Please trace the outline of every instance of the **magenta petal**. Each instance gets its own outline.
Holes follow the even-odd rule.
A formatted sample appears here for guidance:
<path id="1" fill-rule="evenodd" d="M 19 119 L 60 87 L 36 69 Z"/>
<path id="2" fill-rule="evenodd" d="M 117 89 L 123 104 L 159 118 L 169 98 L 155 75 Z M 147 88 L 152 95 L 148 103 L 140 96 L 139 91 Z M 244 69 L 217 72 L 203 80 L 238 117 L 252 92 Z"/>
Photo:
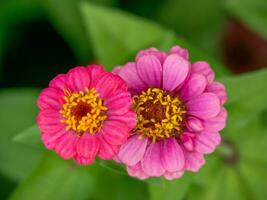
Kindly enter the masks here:
<path id="1" fill-rule="evenodd" d="M 127 112 L 131 109 L 132 105 L 132 102 L 130 93 L 126 92 L 121 92 L 107 99 L 105 104 L 108 108 L 107 116 L 116 115 L 121 115 Z"/>
<path id="2" fill-rule="evenodd" d="M 185 122 L 187 129 L 191 132 L 199 132 L 203 130 L 204 128 L 202 121 L 197 118 L 191 116 L 187 118 Z"/>
<path id="3" fill-rule="evenodd" d="M 91 87 L 95 86 L 93 85 L 102 75 L 106 73 L 103 68 L 102 66 L 98 65 L 88 65 L 86 68 L 87 71 L 90 77 L 91 83 Z"/>
<path id="4" fill-rule="evenodd" d="M 62 90 L 62 91 L 67 88 L 66 83 L 66 81 L 67 79 L 65 74 L 60 74 L 58 75 L 50 81 L 49 86 L 50 87 L 57 89 Z"/>
<path id="5" fill-rule="evenodd" d="M 185 80 L 186 79 L 190 69 L 190 65 L 188 61 L 177 55 L 173 54 L 168 56 L 163 65 L 163 89 L 170 91 L 172 91 L 177 87 L 181 85 Z"/>
<path id="6" fill-rule="evenodd" d="M 173 46 L 170 50 L 170 54 L 176 54 L 182 57 L 187 60 L 189 59 L 189 54 L 187 50 L 180 47 L 181 46 L 175 45 L 177 46 Z"/>
<path id="7" fill-rule="evenodd" d="M 203 121 L 203 123 L 205 131 L 213 132 L 217 132 L 223 129 L 226 125 L 227 113 L 226 109 L 222 107 L 220 113 L 216 116 L 213 118 L 208 119 Z"/>
<path id="8" fill-rule="evenodd" d="M 76 161 L 80 164 L 88 164 L 92 163 L 99 149 L 100 145 L 100 143 L 97 137 L 91 135 L 86 133 L 87 134 L 85 134 L 79 138 L 79 139 L 76 146 L 77 156 L 75 157 Z"/>
<path id="9" fill-rule="evenodd" d="M 118 79 L 116 78 L 117 76 L 111 73 L 104 73 L 97 81 L 95 85 L 95 89 L 100 93 L 100 97 L 103 99 L 107 99 L 110 96 L 114 95 L 114 93 L 117 89 L 118 85 Z"/>
<path id="10" fill-rule="evenodd" d="M 103 137 L 102 134 L 99 138 L 100 142 L 100 147 L 98 156 L 102 159 L 105 160 L 109 160 L 113 158 L 118 152 L 119 150 L 119 146 L 112 145 L 107 142 L 106 141 Z"/>
<path id="11" fill-rule="evenodd" d="M 140 139 L 138 135 L 134 135 L 129 138 L 126 143 L 121 146 L 118 156 L 121 161 L 127 165 L 134 165 L 138 163 L 143 157 L 147 146 L 148 140 L 147 138 L 141 139 Z"/>
<path id="12" fill-rule="evenodd" d="M 183 176 L 184 172 L 185 171 L 179 171 L 175 172 L 166 172 L 164 173 L 164 177 L 168 180 L 172 180 L 177 179 Z"/>
<path id="13" fill-rule="evenodd" d="M 122 66 L 117 66 L 113 68 L 112 71 L 113 74 L 118 75 L 119 73 L 122 68 Z"/>
<path id="14" fill-rule="evenodd" d="M 78 137 L 74 134 L 75 133 L 69 132 L 68 133 L 64 135 L 60 138 L 59 138 L 57 142 L 58 142 L 55 148 L 55 150 L 62 158 L 67 159 L 72 158 L 75 154 L 75 147 Z"/>
<path id="15" fill-rule="evenodd" d="M 208 154 L 208 153 L 212 153 L 215 149 L 218 144 L 220 144 L 221 140 L 220 134 L 218 133 L 202 132 L 196 136 L 195 141 L 195 150 L 198 152 Z"/>
<path id="16" fill-rule="evenodd" d="M 220 101 L 222 105 L 226 102 L 227 98 L 226 90 L 224 85 L 222 83 L 218 82 L 214 82 L 210 84 L 209 84 L 206 89 L 206 92 L 213 93 L 217 95 L 220 100 Z"/>
<path id="17" fill-rule="evenodd" d="M 148 147 L 144 156 L 141 162 L 142 167 L 145 173 L 150 176 L 154 176 L 158 177 L 164 174 L 165 172 L 165 170 L 161 163 L 161 141 L 155 143 L 151 143 Z"/>
<path id="18" fill-rule="evenodd" d="M 194 145 L 193 139 L 192 135 L 191 137 L 192 133 L 186 132 L 184 132 L 180 137 L 183 147 L 189 151 L 193 151 L 194 149 Z"/>
<path id="19" fill-rule="evenodd" d="M 62 98 L 63 100 L 63 96 L 62 93 L 61 95 L 59 90 L 52 88 L 47 88 L 43 90 L 42 91 L 38 99 L 38 106 L 41 110 L 45 109 L 50 108 L 57 110 L 59 110 L 63 107 L 62 106 L 60 102 Z"/>
<path id="20" fill-rule="evenodd" d="M 47 110 L 43 110 L 38 113 L 37 122 L 38 126 L 41 130 L 42 133 L 54 133 L 59 131 L 63 129 L 64 129 L 64 124 L 60 122 L 60 120 L 62 117 L 62 116 L 58 111 L 50 109 L 45 109 Z"/>
<path id="21" fill-rule="evenodd" d="M 127 84 L 129 89 L 131 92 L 138 93 L 146 89 L 147 88 L 146 84 L 142 81 L 137 72 L 137 71 L 135 63 L 129 62 L 131 63 L 127 63 L 124 67 L 122 67 L 118 74 Z"/>
<path id="22" fill-rule="evenodd" d="M 203 75 L 208 81 L 210 83 L 214 81 L 215 75 L 213 71 L 208 63 L 203 61 L 199 61 L 192 64 L 192 73 L 197 73 Z"/>
<path id="23" fill-rule="evenodd" d="M 188 80 L 183 86 L 181 89 L 180 94 L 179 94 L 181 98 L 185 101 L 189 100 L 190 99 L 198 96 L 202 94 L 204 91 L 207 85 L 207 80 L 203 75 L 197 74 L 192 74 Z"/>
<path id="24" fill-rule="evenodd" d="M 215 94 L 211 93 L 203 93 L 203 94 L 199 96 L 188 101 L 186 104 L 187 114 L 195 116 L 201 119 L 208 119 L 214 117 L 219 113 L 221 108 L 219 99 L 218 98 Z"/>
<path id="25" fill-rule="evenodd" d="M 186 150 L 184 150 L 185 152 L 186 161 L 185 164 L 185 169 L 189 170 L 187 171 L 197 172 L 201 167 L 201 166 L 205 164 L 205 162 L 204 157 L 202 153 L 194 152 L 190 152 Z"/>
<path id="26" fill-rule="evenodd" d="M 102 130 L 104 139 L 110 144 L 115 145 L 120 145 L 124 143 L 127 139 L 129 135 L 129 131 L 130 131 L 128 127 L 125 123 L 119 121 L 111 120 L 105 122 L 103 127 Z"/>
<path id="27" fill-rule="evenodd" d="M 138 59 L 137 60 L 137 71 L 140 78 L 149 86 L 158 87 L 158 88 L 161 87 L 162 71 L 162 67 L 160 62 L 155 56 L 151 55 L 146 55 L 144 56 L 143 56 Z"/>
<path id="28" fill-rule="evenodd" d="M 70 70 L 67 75 L 67 82 L 69 87 L 72 91 L 81 92 L 79 91 L 84 91 L 85 88 L 89 88 L 90 84 L 90 77 L 88 72 L 86 68 L 82 67 L 77 67 Z"/>
<path id="29" fill-rule="evenodd" d="M 129 110 L 128 112 L 122 115 L 113 115 L 109 116 L 108 120 L 114 120 L 122 122 L 126 124 L 127 124 L 127 125 L 129 129 L 130 130 L 134 128 L 135 128 L 136 124 L 136 114 L 133 110 Z"/>
<path id="30" fill-rule="evenodd" d="M 67 134 L 68 130 L 67 132 L 66 130 L 62 128 L 62 129 L 56 132 L 50 133 L 42 133 L 41 137 L 43 142 L 46 147 L 47 148 L 52 150 L 53 149 L 54 149 L 57 143 L 57 139 L 58 139 L 65 134 Z"/>
<path id="31" fill-rule="evenodd" d="M 140 162 L 135 165 L 133 166 L 127 166 L 127 171 L 130 176 L 136 177 L 141 180 L 143 180 L 149 177 L 143 170 Z"/>
<path id="32" fill-rule="evenodd" d="M 184 155 L 183 151 L 180 146 L 177 142 L 175 138 L 169 138 L 171 139 L 166 139 L 162 142 L 161 153 L 161 161 L 163 166 L 166 170 L 167 171 L 171 172 L 180 171 L 184 166 Z"/>

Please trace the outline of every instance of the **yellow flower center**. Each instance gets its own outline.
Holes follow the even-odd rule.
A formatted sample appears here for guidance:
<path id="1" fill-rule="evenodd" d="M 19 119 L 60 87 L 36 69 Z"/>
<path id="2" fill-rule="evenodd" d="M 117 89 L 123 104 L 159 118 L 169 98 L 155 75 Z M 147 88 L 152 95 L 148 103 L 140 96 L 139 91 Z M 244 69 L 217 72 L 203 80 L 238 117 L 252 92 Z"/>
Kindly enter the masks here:
<path id="1" fill-rule="evenodd" d="M 137 125 L 134 131 L 139 134 L 143 137 L 148 137 L 154 142 L 163 139 L 173 137 L 179 135 L 182 131 L 184 123 L 184 116 L 186 112 L 185 108 L 179 98 L 168 93 L 158 88 L 149 88 L 147 91 L 143 92 L 139 95 L 134 96 L 133 99 L 134 108 L 137 114 Z"/>
<path id="2" fill-rule="evenodd" d="M 102 127 L 103 123 L 107 117 L 106 115 L 107 107 L 103 105 L 103 100 L 99 99 L 99 94 L 94 88 L 92 89 L 85 88 L 85 91 L 71 93 L 68 89 L 64 91 L 65 95 L 64 99 L 65 103 L 59 112 L 65 117 L 60 121 L 66 124 L 66 130 L 71 130 L 76 131 L 77 135 L 81 135 L 86 132 L 91 134 L 95 134 Z"/>

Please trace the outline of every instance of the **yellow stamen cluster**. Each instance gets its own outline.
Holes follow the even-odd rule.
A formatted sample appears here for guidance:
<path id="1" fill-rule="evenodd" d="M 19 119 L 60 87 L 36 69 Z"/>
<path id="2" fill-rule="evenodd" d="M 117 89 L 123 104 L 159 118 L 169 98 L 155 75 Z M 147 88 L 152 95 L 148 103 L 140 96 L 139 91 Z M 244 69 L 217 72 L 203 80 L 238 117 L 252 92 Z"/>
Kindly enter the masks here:
<path id="1" fill-rule="evenodd" d="M 168 138 L 179 135 L 182 131 L 183 125 L 183 119 L 186 112 L 185 108 L 179 98 L 168 93 L 158 88 L 150 88 L 145 92 L 143 92 L 139 95 L 134 96 L 133 99 L 134 108 L 137 114 L 137 125 L 134 131 L 137 133 L 141 134 L 141 137 L 146 137 L 150 138 L 154 142 L 163 139 Z"/>
<path id="2" fill-rule="evenodd" d="M 62 109 L 60 112 L 64 117 L 61 122 L 66 124 L 66 130 L 71 130 L 76 131 L 77 135 L 81 135 L 86 132 L 93 134 L 97 132 L 101 128 L 103 123 L 107 117 L 105 114 L 107 110 L 107 107 L 103 105 L 103 100 L 99 99 L 99 94 L 94 88 L 92 89 L 85 88 L 85 90 L 83 91 L 71 93 L 69 90 L 64 90 L 65 96 L 64 98 L 65 102 Z"/>

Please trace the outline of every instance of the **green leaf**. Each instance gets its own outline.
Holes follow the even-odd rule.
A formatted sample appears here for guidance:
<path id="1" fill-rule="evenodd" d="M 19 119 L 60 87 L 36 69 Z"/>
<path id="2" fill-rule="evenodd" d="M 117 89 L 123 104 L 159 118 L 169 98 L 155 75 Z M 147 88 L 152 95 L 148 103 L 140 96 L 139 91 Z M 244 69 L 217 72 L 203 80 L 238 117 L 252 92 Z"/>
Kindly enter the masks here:
<path id="1" fill-rule="evenodd" d="M 213 68 L 219 73 L 216 75 L 221 76 L 227 74 L 227 70 L 199 51 L 194 49 L 188 42 L 174 35 L 173 31 L 168 30 L 148 20 L 114 9 L 105 8 L 88 3 L 83 3 L 81 6 L 85 27 L 87 28 L 89 38 L 91 38 L 95 53 L 95 55 L 100 63 L 105 65 L 110 70 L 116 65 L 124 64 L 126 62 L 132 60 L 139 50 L 150 47 L 155 46 L 165 50 L 171 46 L 178 44 L 185 48 L 189 48 L 190 54 L 193 60 L 203 60 L 212 61 Z"/>
<path id="2" fill-rule="evenodd" d="M 192 182 L 192 178 L 193 178 L 192 174 L 187 173 L 185 174 L 184 174 L 182 178 L 171 181 L 165 180 L 167 179 L 161 178 L 159 181 L 159 178 L 155 178 L 154 180 L 149 180 L 149 188 L 150 192 L 151 200 L 155 200 L 170 199 L 180 200 L 184 199 L 185 196 L 188 190 L 190 185 Z"/>
<path id="3" fill-rule="evenodd" d="M 26 129 L 19 134 L 14 137 L 13 140 L 15 142 L 16 142 L 27 145 L 31 146 L 38 149 L 43 150 L 45 149 L 43 144 L 41 140 L 41 134 L 39 129 L 36 124 Z"/>
<path id="4" fill-rule="evenodd" d="M 250 27 L 259 33 L 266 38 L 267 38 L 267 5 L 265 0 L 227 0 L 226 2 L 225 0 L 225 5 L 229 12 L 231 13 L 235 16 L 239 18 L 249 25 Z"/>
<path id="5" fill-rule="evenodd" d="M 0 93 L 0 119 L 1 123 L 0 140 L 0 171 L 6 176 L 11 179 L 15 181 L 19 181 L 23 179 L 28 175 L 39 160 L 41 153 L 15 143 L 12 140 L 15 134 L 32 124 L 36 122 L 37 109 L 36 102 L 38 90 L 34 89 L 28 89 L 25 88 L 21 89 L 14 89 L 2 90 Z"/>
<path id="6" fill-rule="evenodd" d="M 60 199 L 69 200 L 75 199 L 79 200 L 88 199 L 94 189 L 93 179 L 88 175 L 86 168 L 76 165 L 72 162 L 68 162 L 60 158 L 56 155 L 52 154 L 47 154 L 30 176 L 17 188 L 13 194 L 10 199 L 13 200 L 27 200 L 31 199 L 48 200 L 56 200 Z"/>

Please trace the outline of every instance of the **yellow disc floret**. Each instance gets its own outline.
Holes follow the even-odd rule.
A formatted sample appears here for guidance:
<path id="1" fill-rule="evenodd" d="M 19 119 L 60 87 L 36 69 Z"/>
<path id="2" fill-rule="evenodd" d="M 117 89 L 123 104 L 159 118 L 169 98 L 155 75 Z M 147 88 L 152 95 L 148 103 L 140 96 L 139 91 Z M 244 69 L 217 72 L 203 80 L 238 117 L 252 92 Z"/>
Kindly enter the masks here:
<path id="1" fill-rule="evenodd" d="M 134 132 L 141 134 L 142 137 L 149 137 L 154 143 L 158 140 L 168 138 L 179 135 L 182 131 L 183 125 L 183 119 L 186 112 L 185 108 L 179 98 L 168 93 L 158 88 L 149 88 L 147 91 L 143 92 L 139 95 L 134 96 L 133 99 L 134 108 L 137 114 L 137 125 Z"/>
<path id="2" fill-rule="evenodd" d="M 64 90 L 65 96 L 64 98 L 65 102 L 60 112 L 64 117 L 61 122 L 66 124 L 66 130 L 71 130 L 76 131 L 77 135 L 81 135 L 86 132 L 92 134 L 96 133 L 102 127 L 103 123 L 107 117 L 106 115 L 107 107 L 103 105 L 103 100 L 100 99 L 99 94 L 94 88 L 92 89 L 85 88 L 85 90 L 83 91 L 71 93 L 69 90 Z"/>

